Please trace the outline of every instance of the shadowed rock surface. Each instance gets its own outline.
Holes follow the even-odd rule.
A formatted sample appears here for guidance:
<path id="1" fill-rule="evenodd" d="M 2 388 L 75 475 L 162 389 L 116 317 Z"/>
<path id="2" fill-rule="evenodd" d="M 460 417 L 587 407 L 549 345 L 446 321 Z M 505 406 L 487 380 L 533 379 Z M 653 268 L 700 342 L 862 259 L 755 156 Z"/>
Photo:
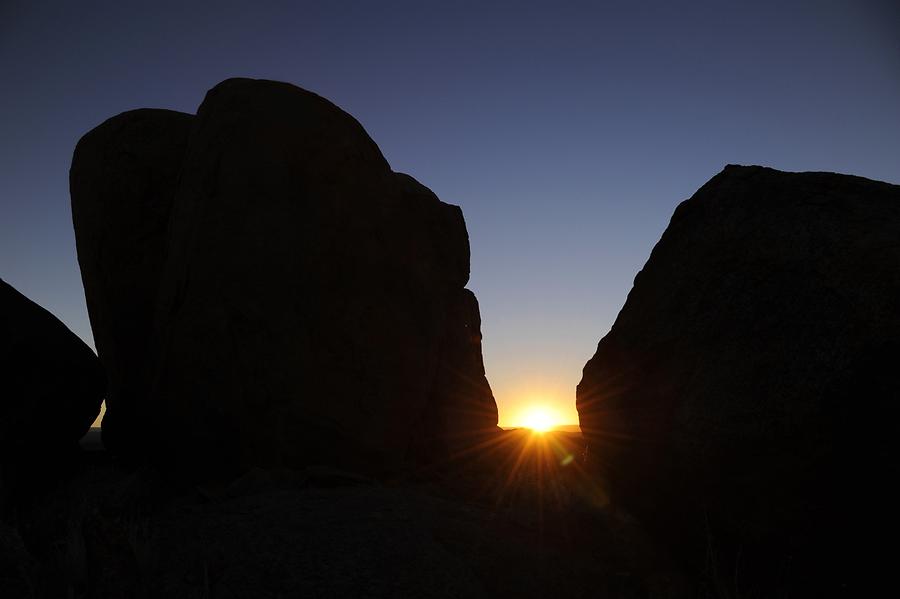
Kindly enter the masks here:
<path id="1" fill-rule="evenodd" d="M 685 598 L 681 576 L 646 543 L 631 522 L 599 506 L 595 487 L 575 463 L 559 459 L 581 447 L 581 434 L 551 433 L 538 437 L 526 431 L 503 431 L 483 451 L 494 468 L 490 473 L 458 468 L 440 480 L 380 482 L 333 468 L 267 469 L 253 468 L 229 484 L 175 490 L 157 477 L 124 471 L 113 464 L 94 461 L 22 513 L 19 532 L 0 529 L 0 571 L 34 597 L 145 598 L 401 597 L 618 598 Z"/>
<path id="2" fill-rule="evenodd" d="M 585 367 L 576 403 L 594 462 L 609 482 L 614 500 L 640 517 L 682 554 L 720 569 L 733 593 L 752 587 L 793 589 L 804 597 L 813 587 L 851 592 L 875 576 L 886 575 L 872 546 L 878 529 L 893 520 L 891 482 L 896 475 L 897 401 L 900 396 L 900 377 L 894 363 L 900 348 L 900 187 L 850 176 L 825 173 L 785 173 L 766 168 L 729 166 L 680 206 L 636 281 L 615 323 Z"/>
<path id="3" fill-rule="evenodd" d="M 91 349 L 54 316 L 0 280 L 0 415 L 0 512 L 9 494 L 23 492 L 35 481 L 51 474 L 52 470 L 41 473 L 44 468 L 59 467 L 76 448 L 78 441 L 87 431 L 99 412 L 105 389 L 105 377 L 98 359 Z"/>
<path id="4" fill-rule="evenodd" d="M 358 122 L 323 98 L 284 83 L 233 78 L 214 87 L 200 107 L 182 151 L 188 117 L 162 111 L 135 111 L 110 120 L 82 140 L 72 168 L 72 188 L 79 252 L 94 326 L 103 326 L 101 352 L 117 384 L 109 424 L 111 440 L 130 439 L 131 451 L 170 465 L 191 477 L 229 477 L 253 465 L 279 466 L 324 463 L 376 472 L 445 458 L 496 433 L 497 409 L 482 367 L 477 301 L 464 287 L 469 275 L 469 244 L 462 213 L 407 175 L 394 173 Z M 149 244 L 124 235 L 133 219 L 141 221 Z M 106 246 L 132 257 L 109 257 Z M 140 261 L 140 269 L 128 270 L 128 260 Z M 170 431 L 160 442 L 156 434 L 164 427 Z M 147 400 L 131 390 L 147 388 Z"/>
<path id="5" fill-rule="evenodd" d="M 95 344 L 109 377 L 103 428 L 104 443 L 111 449 L 121 451 L 139 440 L 135 437 L 137 405 L 146 398 L 150 337 L 160 277 L 166 254 L 166 233 L 192 119 L 191 115 L 165 110 L 142 109 L 127 112 L 111 118 L 84 136 L 76 147 L 70 172 L 70 187 L 78 256 Z"/>
<path id="6" fill-rule="evenodd" d="M 15 599 L 30 599 L 34 597 L 34 589 L 32 581 L 34 574 L 35 564 L 25 548 L 17 532 L 0 520 L 0 587 L 4 598 Z"/>
<path id="7" fill-rule="evenodd" d="M 0 361 L 2 365 L 2 426 L 0 440 L 3 459 L 22 459 L 27 456 L 68 446 L 73 447 L 87 431 L 99 412 L 105 389 L 105 377 L 97 357 L 89 347 L 54 316 L 21 294 L 5 282 L 0 280 Z"/>

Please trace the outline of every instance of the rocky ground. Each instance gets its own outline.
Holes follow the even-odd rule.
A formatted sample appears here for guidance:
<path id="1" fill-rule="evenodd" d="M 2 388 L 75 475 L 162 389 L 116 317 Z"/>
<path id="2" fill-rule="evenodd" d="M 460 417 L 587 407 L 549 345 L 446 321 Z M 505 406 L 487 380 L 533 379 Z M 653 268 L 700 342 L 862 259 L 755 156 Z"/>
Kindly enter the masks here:
<path id="1" fill-rule="evenodd" d="M 101 451 L 86 451 L 80 469 L 49 494 L 20 509 L 15 525 L 1 531 L 0 572 L 8 597 L 171 597 L 175 598 L 304 597 L 675 597 L 684 595 L 684 582 L 667 560 L 647 543 L 631 519 L 610 509 L 602 489 L 581 475 L 579 435 L 561 432 L 538 435 L 522 430 L 505 432 L 498 446 L 482 448 L 479 460 L 464 460 L 441 471 L 419 472 L 384 483 L 326 467 L 297 470 L 254 470 L 225 486 L 174 489 L 147 473 L 136 472 L 110 462 Z"/>

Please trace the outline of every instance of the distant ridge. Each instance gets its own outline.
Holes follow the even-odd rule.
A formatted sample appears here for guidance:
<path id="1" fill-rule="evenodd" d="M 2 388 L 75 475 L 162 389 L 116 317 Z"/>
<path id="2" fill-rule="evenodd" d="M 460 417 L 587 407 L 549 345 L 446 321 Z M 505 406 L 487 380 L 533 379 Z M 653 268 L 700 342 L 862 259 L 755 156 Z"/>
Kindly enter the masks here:
<path id="1" fill-rule="evenodd" d="M 566 425 L 560 425 L 553 428 L 552 430 L 556 431 L 565 432 L 573 432 L 580 433 L 581 429 L 580 425 L 574 424 L 568 424 Z"/>
<path id="2" fill-rule="evenodd" d="M 560 425 L 556 426 L 551 429 L 552 431 L 565 432 L 573 432 L 580 433 L 581 431 L 580 425 L 574 424 L 567 424 L 565 425 Z M 524 426 L 500 426 L 504 430 L 514 430 L 522 428 L 529 428 Z"/>

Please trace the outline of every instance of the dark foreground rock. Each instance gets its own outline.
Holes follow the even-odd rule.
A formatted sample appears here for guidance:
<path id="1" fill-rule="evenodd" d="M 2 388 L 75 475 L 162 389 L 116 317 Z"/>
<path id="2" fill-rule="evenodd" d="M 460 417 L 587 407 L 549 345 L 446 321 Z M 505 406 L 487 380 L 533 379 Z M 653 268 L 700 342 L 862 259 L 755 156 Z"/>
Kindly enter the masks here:
<path id="1" fill-rule="evenodd" d="M 30 482 L 55 476 L 52 468 L 59 466 L 76 448 L 78 441 L 87 431 L 99 412 L 105 389 L 105 377 L 97 357 L 90 348 L 55 317 L 0 279 L 0 511 L 9 495 L 25 490 L 16 488 L 26 477 Z"/>
<path id="2" fill-rule="evenodd" d="M 464 287 L 470 274 L 468 237 L 460 208 L 444 203 L 411 177 L 392 172 L 380 151 L 356 120 L 319 96 L 284 83 L 233 78 L 211 89 L 194 118 L 161 111 L 139 111 L 112 119 L 80 141 L 72 168 L 72 196 L 80 262 L 101 358 L 110 369 L 115 391 L 104 427 L 113 449 L 166 465 L 191 478 L 228 478 L 254 465 L 273 466 L 325 463 L 374 473 L 445 460 L 496 433 L 497 411 L 482 365 L 477 301 Z"/>
<path id="3" fill-rule="evenodd" d="M 576 402 L 594 463 L 609 481 L 614 501 L 635 513 L 681 555 L 704 564 L 728 595 L 777 588 L 790 589 L 792 596 L 807 596 L 814 588 L 852 593 L 888 572 L 877 548 L 878 531 L 895 520 L 893 499 L 900 376 L 895 364 L 900 344 L 900 187 L 855 177 L 824 173 L 785 173 L 765 168 L 729 166 L 678 207 L 668 228 L 640 273 L 616 322 L 585 367 Z"/>
<path id="4" fill-rule="evenodd" d="M 0 587 L 4 598 L 15 599 L 33 599 L 35 590 L 33 583 L 35 565 L 32 558 L 25 548 L 23 543 L 16 530 L 8 526 L 0 520 Z"/>
<path id="5" fill-rule="evenodd" d="M 138 404 L 146 398 L 150 338 L 160 277 L 166 254 L 167 229 L 192 119 L 191 115 L 165 110 L 142 109 L 124 113 L 108 120 L 83 137 L 76 148 L 70 173 L 73 218 L 79 260 L 95 344 L 109 376 L 103 427 L 104 442 L 111 448 L 125 448 L 140 425 L 136 420 Z"/>
<path id="6" fill-rule="evenodd" d="M 576 463 L 564 459 L 580 442 L 580 436 L 556 433 L 538 437 L 521 431 L 501 433 L 484 451 L 495 468 L 489 473 L 459 472 L 438 482 L 393 481 L 390 485 L 333 468 L 252 469 L 227 485 L 206 485 L 178 493 L 157 478 L 117 470 L 115 465 L 93 465 L 65 488 L 35 504 L 20 519 L 21 537 L 11 532 L 10 573 L 37 597 L 143 598 L 400 597 L 618 598 L 623 599 L 684 597 L 679 576 L 658 559 L 628 522 L 607 511 Z"/>

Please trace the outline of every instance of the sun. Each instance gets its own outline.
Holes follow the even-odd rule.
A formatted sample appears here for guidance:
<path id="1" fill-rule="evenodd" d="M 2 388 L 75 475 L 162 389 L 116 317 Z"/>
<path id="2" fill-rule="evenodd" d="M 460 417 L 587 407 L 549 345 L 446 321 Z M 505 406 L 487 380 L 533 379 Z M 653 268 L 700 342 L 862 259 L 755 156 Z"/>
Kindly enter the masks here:
<path id="1" fill-rule="evenodd" d="M 536 432 L 541 433 L 548 431 L 558 424 L 557 419 L 552 411 L 544 407 L 538 406 L 527 409 L 522 416 L 522 425 Z"/>

